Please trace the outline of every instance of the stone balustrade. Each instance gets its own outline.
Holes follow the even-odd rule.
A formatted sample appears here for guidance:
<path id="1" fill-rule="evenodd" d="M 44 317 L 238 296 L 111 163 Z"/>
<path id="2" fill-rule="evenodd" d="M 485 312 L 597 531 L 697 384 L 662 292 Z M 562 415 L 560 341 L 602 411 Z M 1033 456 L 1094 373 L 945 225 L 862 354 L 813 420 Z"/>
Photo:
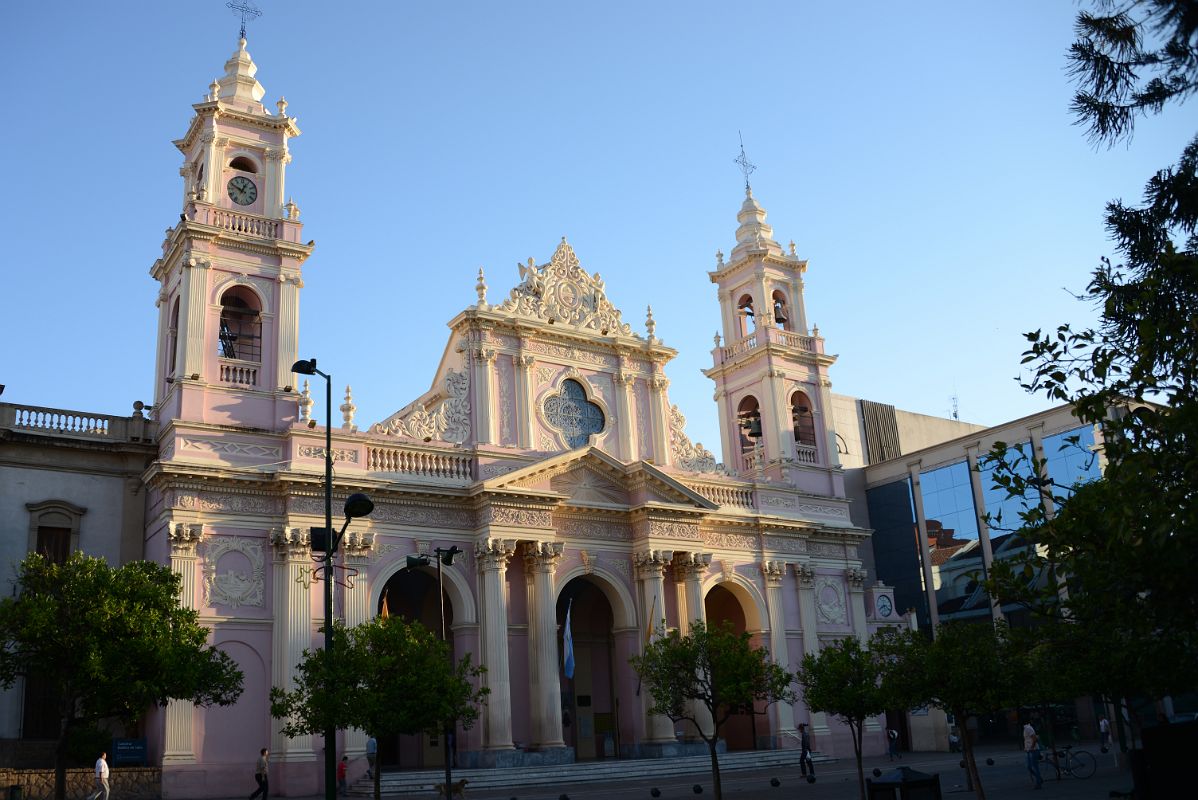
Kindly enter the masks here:
<path id="1" fill-rule="evenodd" d="M 370 445 L 367 449 L 367 470 L 372 472 L 467 483 L 473 480 L 472 457 L 462 453 L 403 447 Z"/>
<path id="2" fill-rule="evenodd" d="M 64 438 L 117 442 L 144 441 L 151 435 L 148 421 L 138 413 L 130 417 L 126 417 L 18 404 L 0 404 L 0 429 L 6 429 Z"/>
<path id="3" fill-rule="evenodd" d="M 723 360 L 727 360 L 765 345 L 773 344 L 800 350 L 810 353 L 823 353 L 822 339 L 776 328 L 771 327 L 758 329 L 739 340 L 721 348 L 720 353 Z"/>
<path id="4" fill-rule="evenodd" d="M 279 237 L 280 221 L 273 219 L 205 205 L 196 205 L 195 221 L 223 230 L 244 235 L 275 239 Z"/>
<path id="5" fill-rule="evenodd" d="M 258 365 L 254 363 L 231 360 L 221 358 L 219 364 L 219 379 L 221 383 L 239 386 L 257 386 Z"/>
<path id="6" fill-rule="evenodd" d="M 818 451 L 816 447 L 812 445 L 808 445 L 800 444 L 796 442 L 795 446 L 796 454 L 796 459 L 799 463 L 816 465 L 818 462 Z"/>
<path id="7" fill-rule="evenodd" d="M 723 507 L 742 508 L 754 508 L 754 491 L 752 487 L 747 485 L 738 486 L 725 483 L 713 483 L 684 481 L 686 486 L 709 500 Z"/>

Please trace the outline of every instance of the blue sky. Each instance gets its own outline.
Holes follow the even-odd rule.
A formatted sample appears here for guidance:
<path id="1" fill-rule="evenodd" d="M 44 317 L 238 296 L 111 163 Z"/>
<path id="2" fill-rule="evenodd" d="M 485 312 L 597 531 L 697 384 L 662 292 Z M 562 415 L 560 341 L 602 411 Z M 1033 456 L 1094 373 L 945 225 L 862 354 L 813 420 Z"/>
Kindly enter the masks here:
<path id="1" fill-rule="evenodd" d="M 270 107 L 282 93 L 304 134 L 293 142 L 288 187 L 318 248 L 305 268 L 300 355 L 317 357 L 341 389 L 352 383 L 362 427 L 394 412 L 427 389 L 449 333 L 444 323 L 473 301 L 476 270 L 485 267 L 493 302 L 518 281 L 516 261 L 546 259 L 566 235 L 587 269 L 603 273 L 610 298 L 638 331 L 652 303 L 659 337 L 681 352 L 668 369 L 671 399 L 688 415 L 691 438 L 718 444 L 712 384 L 702 376 L 720 315 L 708 276 L 716 250 L 730 251 L 743 190 L 736 164 L 738 130 L 757 169 L 752 184 L 782 244 L 792 239 L 810 264 L 806 282 L 807 313 L 841 361 L 832 370 L 833 390 L 940 416 L 958 395 L 961 418 L 990 425 L 1047 407 L 1015 384 L 1024 331 L 1093 316 L 1070 296 L 1110 247 L 1101 220 L 1107 200 L 1137 200 L 1150 173 L 1173 162 L 1194 131 L 1193 105 L 1141 123 L 1131 147 L 1095 150 L 1071 120 L 1065 62 L 1076 6 L 1068 2 L 836 2 L 368 3 L 263 2 L 248 39 Z M 7 402 L 126 414 L 133 400 L 151 401 L 156 318 L 149 268 L 180 209 L 180 156 L 171 144 L 236 44 L 238 22 L 219 0 L 187 3 L 11 3 L 0 6 L 0 72 L 6 76 L 7 123 L 0 127 L 0 226 L 5 244 L 0 259 L 0 377 Z"/>

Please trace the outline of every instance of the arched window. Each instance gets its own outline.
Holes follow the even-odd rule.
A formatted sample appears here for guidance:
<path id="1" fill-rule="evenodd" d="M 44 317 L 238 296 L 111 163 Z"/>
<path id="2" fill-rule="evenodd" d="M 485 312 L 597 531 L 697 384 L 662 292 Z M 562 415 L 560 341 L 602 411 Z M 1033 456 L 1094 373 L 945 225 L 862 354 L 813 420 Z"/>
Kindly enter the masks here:
<path id="1" fill-rule="evenodd" d="M 255 162 L 246 156 L 237 156 L 230 161 L 229 168 L 250 173 L 258 173 L 258 168 Z"/>
<path id="2" fill-rule="evenodd" d="M 746 336 L 756 330 L 757 325 L 752 296 L 748 294 L 744 294 L 737 302 L 737 309 L 738 323 L 741 336 Z"/>
<path id="3" fill-rule="evenodd" d="M 751 395 L 743 398 L 737 406 L 737 419 L 742 460 L 744 469 L 754 468 L 757 443 L 762 435 L 762 421 L 758 401 Z"/>
<path id="4" fill-rule="evenodd" d="M 221 296 L 221 311 L 218 341 L 218 354 L 223 358 L 261 363 L 261 318 L 257 296 L 246 287 L 238 286 L 229 289 Z"/>
<path id="5" fill-rule="evenodd" d="M 796 391 L 791 398 L 792 419 L 795 444 L 813 448 L 817 446 L 814 420 L 811 401 L 803 391 Z"/>
<path id="6" fill-rule="evenodd" d="M 780 290 L 775 290 L 772 295 L 772 316 L 771 321 L 778 329 L 787 330 L 793 330 L 793 321 L 789 310 L 785 293 Z"/>

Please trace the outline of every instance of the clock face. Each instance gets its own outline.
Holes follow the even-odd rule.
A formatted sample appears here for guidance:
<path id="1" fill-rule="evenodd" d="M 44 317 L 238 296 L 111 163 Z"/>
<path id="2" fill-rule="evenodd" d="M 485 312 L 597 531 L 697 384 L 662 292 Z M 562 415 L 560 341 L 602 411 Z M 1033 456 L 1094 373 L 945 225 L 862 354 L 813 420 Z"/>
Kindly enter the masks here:
<path id="1" fill-rule="evenodd" d="M 892 602 L 889 596 L 883 595 L 876 599 L 876 606 L 879 616 L 888 617 L 891 615 L 893 608 Z"/>
<path id="2" fill-rule="evenodd" d="M 245 206 L 254 203 L 257 197 L 257 189 L 254 183 L 249 179 L 243 176 L 235 176 L 228 182 L 227 189 L 230 199 L 236 204 Z"/>

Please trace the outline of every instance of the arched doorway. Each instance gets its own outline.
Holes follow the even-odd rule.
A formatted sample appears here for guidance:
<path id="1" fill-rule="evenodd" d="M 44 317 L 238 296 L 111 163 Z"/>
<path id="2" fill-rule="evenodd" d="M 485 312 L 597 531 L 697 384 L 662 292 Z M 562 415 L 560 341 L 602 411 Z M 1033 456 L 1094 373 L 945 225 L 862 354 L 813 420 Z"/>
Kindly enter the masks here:
<path id="1" fill-rule="evenodd" d="M 440 637 L 442 632 L 441 617 L 441 606 L 438 601 L 438 586 L 435 572 L 416 569 L 402 569 L 388 580 L 381 595 L 376 613 L 385 616 L 399 616 L 406 620 L 420 623 Z M 378 738 L 378 756 L 381 768 L 400 769 L 418 769 L 444 766 L 444 747 L 440 734 L 415 734 L 417 735 L 387 736 Z M 452 628 L 454 610 L 446 592 L 441 598 L 444 604 L 445 621 L 444 630 L 448 633 Z M 449 645 L 453 648 L 453 636 L 449 635 Z"/>
<path id="2" fill-rule="evenodd" d="M 731 624 L 735 633 L 740 634 L 748 630 L 745 612 L 740 601 L 733 592 L 723 586 L 715 585 L 704 598 L 704 605 L 707 623 L 710 627 L 714 628 L 727 622 Z M 768 722 L 765 717 L 758 719 L 759 714 L 752 713 L 748 708 L 744 713 L 733 714 L 723 726 L 721 734 L 729 751 L 756 749 L 759 728 L 763 729 L 763 733 L 768 733 Z M 757 712 L 762 712 L 765 708 L 759 708 Z"/>
<path id="3" fill-rule="evenodd" d="M 574 748 L 577 761 L 615 758 L 619 752 L 619 716 L 612 606 L 601 588 L 588 578 L 579 576 L 567 582 L 558 595 L 556 613 L 559 629 L 559 652 L 564 663 L 566 652 L 562 639 L 568 606 L 570 611 L 575 668 L 573 679 L 566 678 L 562 664 L 561 679 L 563 738 L 567 745 Z"/>

